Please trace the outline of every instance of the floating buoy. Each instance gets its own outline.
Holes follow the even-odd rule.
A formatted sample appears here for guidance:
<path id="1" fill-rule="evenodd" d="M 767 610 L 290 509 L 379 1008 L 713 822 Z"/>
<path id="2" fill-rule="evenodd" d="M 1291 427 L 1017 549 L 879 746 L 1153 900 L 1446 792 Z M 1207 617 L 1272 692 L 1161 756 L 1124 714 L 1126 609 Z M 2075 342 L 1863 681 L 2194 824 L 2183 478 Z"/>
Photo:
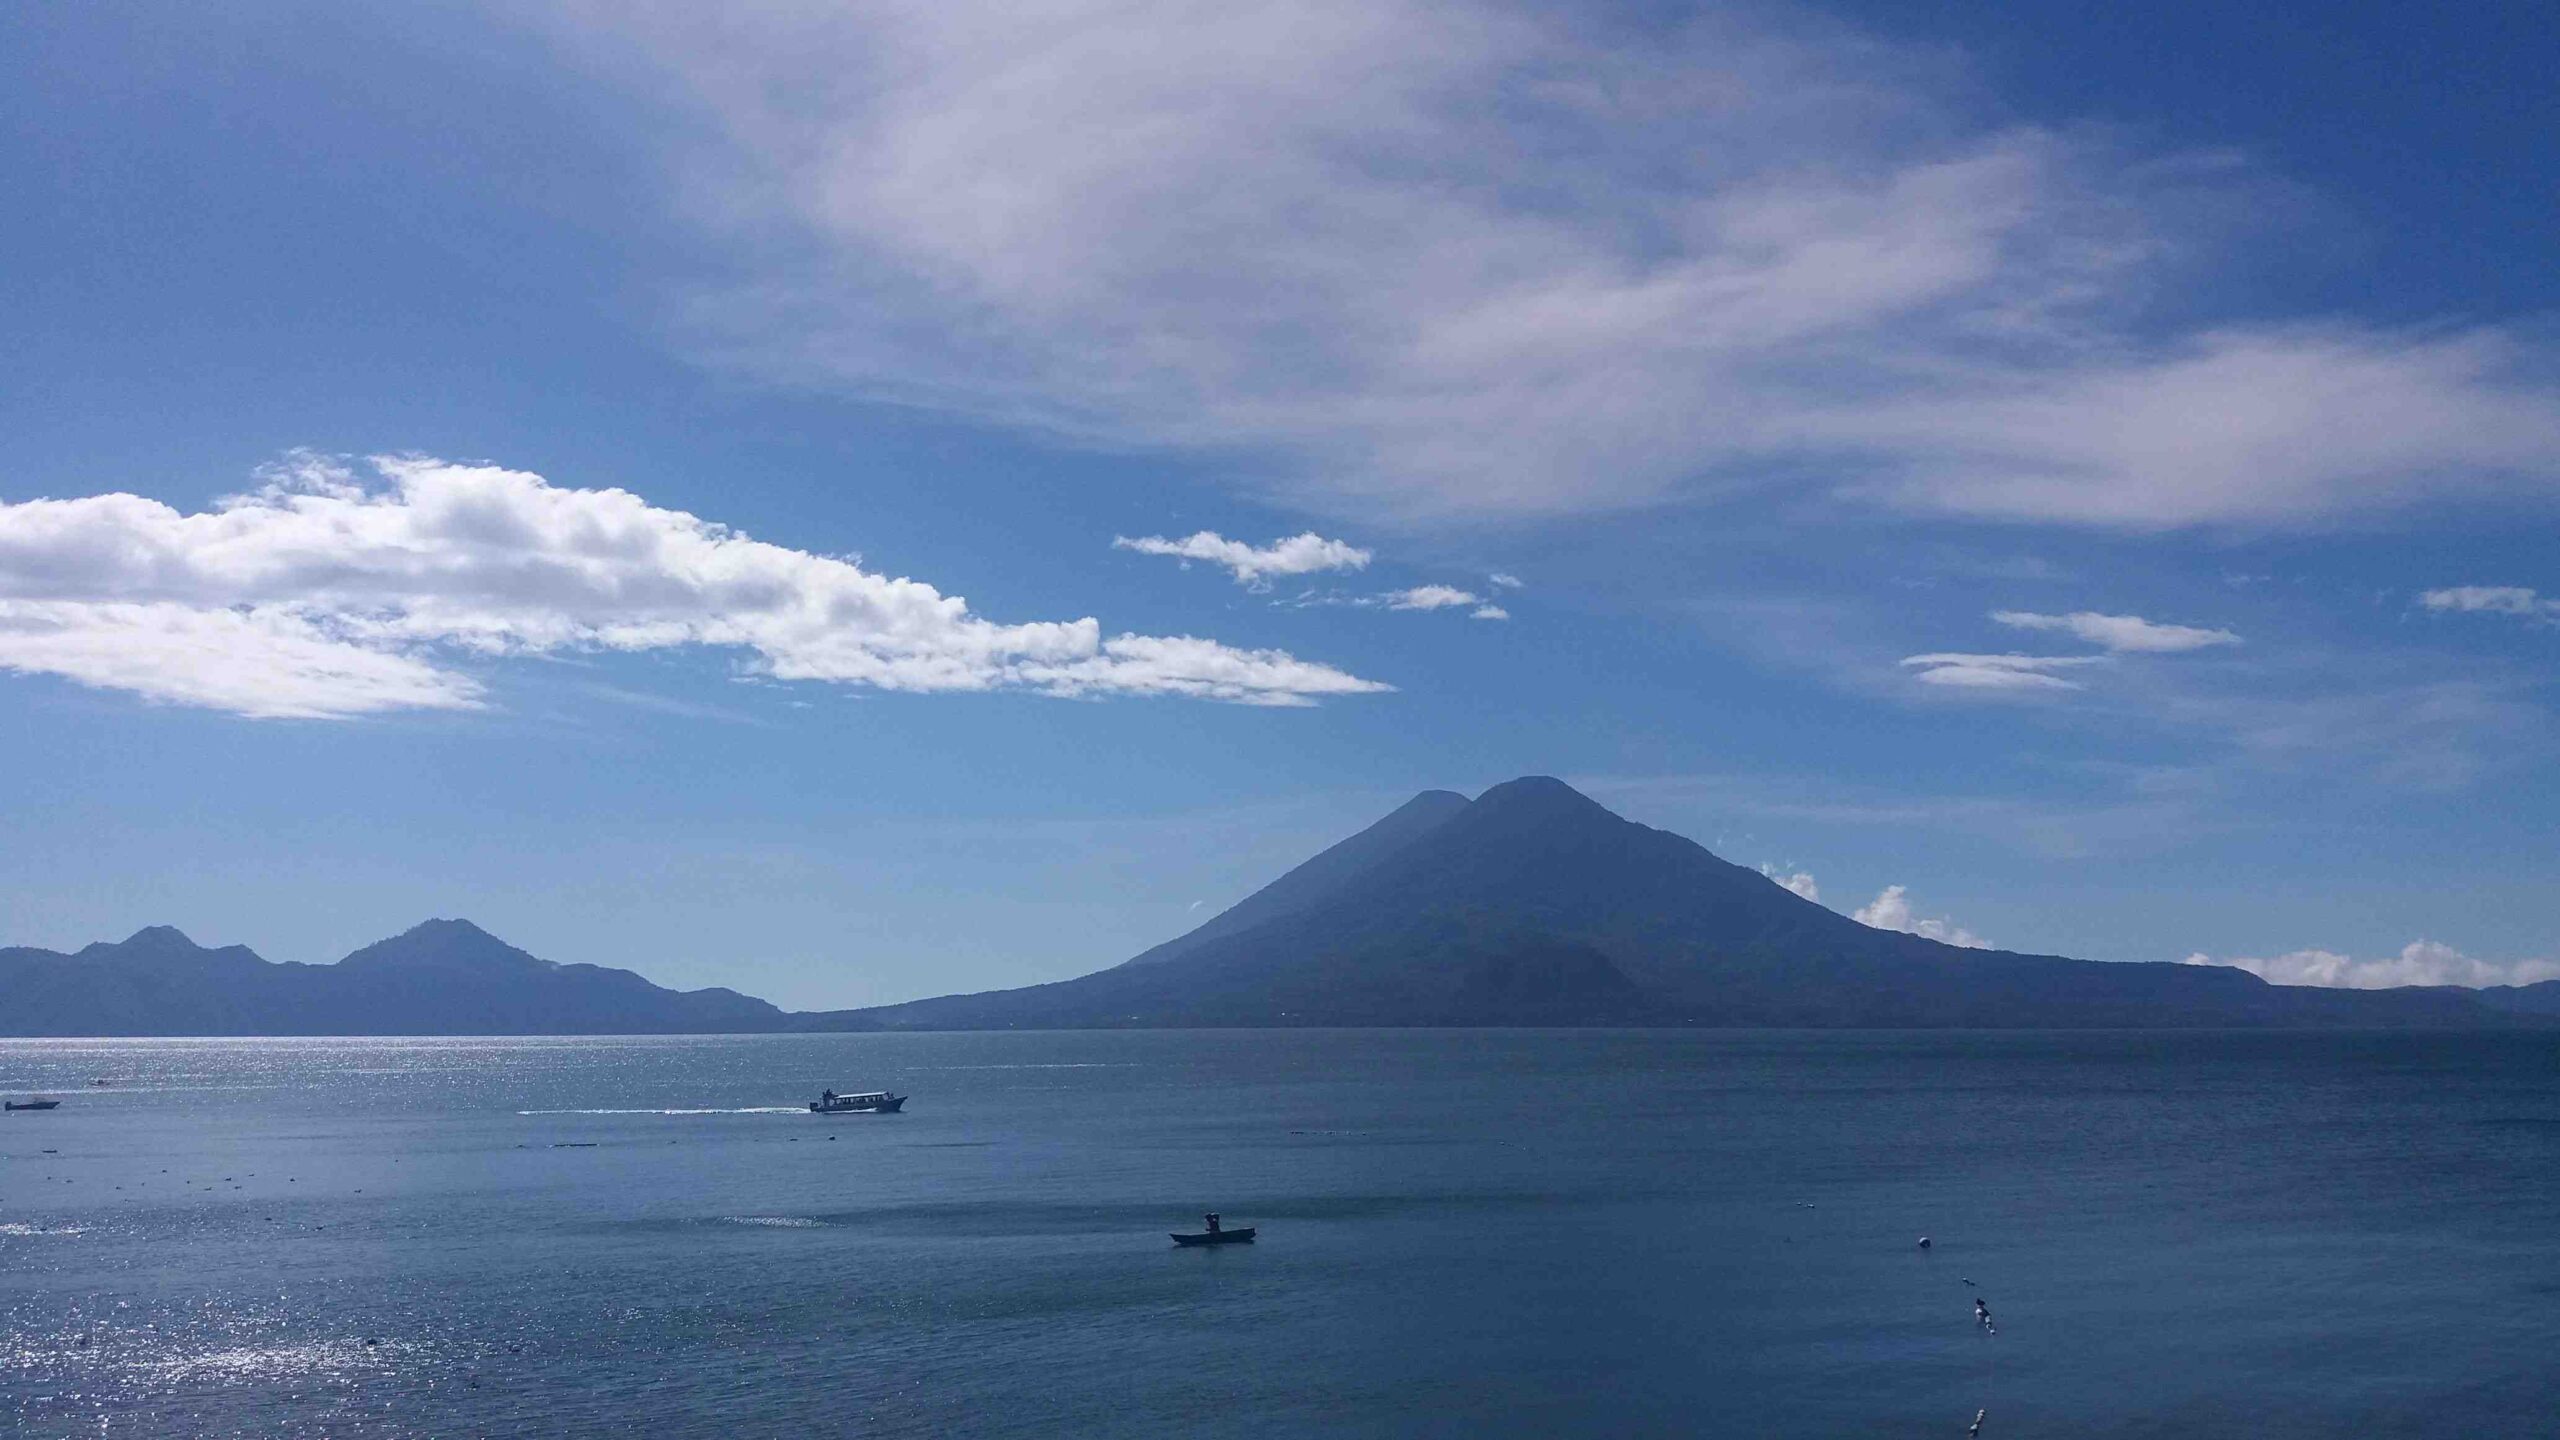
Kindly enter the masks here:
<path id="1" fill-rule="evenodd" d="M 1918 1248 L 1925 1250 L 1932 1247 L 1931 1237 L 1923 1236 L 1918 1239 Z"/>

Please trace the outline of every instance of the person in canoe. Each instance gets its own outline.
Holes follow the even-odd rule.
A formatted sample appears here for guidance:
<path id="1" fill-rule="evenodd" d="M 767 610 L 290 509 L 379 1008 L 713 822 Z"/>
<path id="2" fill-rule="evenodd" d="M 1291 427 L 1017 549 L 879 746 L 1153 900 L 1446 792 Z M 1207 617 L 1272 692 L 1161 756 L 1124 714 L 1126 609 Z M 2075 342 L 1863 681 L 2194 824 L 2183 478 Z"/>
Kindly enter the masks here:
<path id="1" fill-rule="evenodd" d="M 1204 1215 L 1205 1227 L 1208 1234 L 1213 1235 L 1220 1234 L 1222 1229 L 1222 1219 L 1220 1214 L 1216 1212 L 1209 1212 Z"/>

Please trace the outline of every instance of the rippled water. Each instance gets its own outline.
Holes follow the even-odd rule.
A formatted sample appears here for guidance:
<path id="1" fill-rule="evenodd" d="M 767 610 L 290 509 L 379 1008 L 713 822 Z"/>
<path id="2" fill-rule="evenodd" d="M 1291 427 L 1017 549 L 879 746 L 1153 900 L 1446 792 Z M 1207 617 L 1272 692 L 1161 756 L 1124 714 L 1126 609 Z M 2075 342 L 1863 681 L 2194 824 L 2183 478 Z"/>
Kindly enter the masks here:
<path id="1" fill-rule="evenodd" d="M 1953 1435 L 1985 1408 L 1984 1435 L 2541 1435 L 2560 1399 L 2560 1043 L 2546 1037 L 1232 1032 L 513 1040 L 0 1041 L 0 1093 L 60 1093 L 62 1110 L 0 1117 L 0 1433 L 35 1435 L 381 1435 Z M 912 1091 L 907 1115 L 815 1118 L 793 1107 L 821 1087 Z M 1263 1231 L 1257 1246 L 1181 1252 L 1164 1238 L 1211 1207 Z M 1999 1319 L 1996 1336 L 1971 1321 L 1976 1294 Z"/>

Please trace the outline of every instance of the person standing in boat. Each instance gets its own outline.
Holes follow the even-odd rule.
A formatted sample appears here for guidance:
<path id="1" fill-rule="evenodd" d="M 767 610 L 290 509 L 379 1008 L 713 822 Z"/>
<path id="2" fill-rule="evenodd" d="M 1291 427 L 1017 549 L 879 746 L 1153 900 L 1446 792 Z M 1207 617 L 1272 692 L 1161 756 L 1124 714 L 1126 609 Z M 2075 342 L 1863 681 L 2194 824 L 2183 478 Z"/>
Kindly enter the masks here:
<path id="1" fill-rule="evenodd" d="M 1222 1220 L 1220 1214 L 1215 1212 L 1209 1212 L 1204 1215 L 1204 1220 L 1207 1233 L 1214 1235 L 1221 1233 Z"/>

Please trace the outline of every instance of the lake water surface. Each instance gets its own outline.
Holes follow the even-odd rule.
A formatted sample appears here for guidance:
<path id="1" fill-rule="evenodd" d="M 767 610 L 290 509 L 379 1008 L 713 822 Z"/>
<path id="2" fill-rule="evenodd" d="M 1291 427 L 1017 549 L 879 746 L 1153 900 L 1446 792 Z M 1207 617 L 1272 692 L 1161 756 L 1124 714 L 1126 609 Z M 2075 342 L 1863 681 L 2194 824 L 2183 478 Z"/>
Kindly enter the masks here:
<path id="1" fill-rule="evenodd" d="M 0 1116 L 0 1432 L 12 1435 L 1237 1436 L 1956 1436 L 1985 1408 L 1984 1437 L 2549 1435 L 2560 1391 L 2560 1043 L 2550 1036 L 1488 1032 L 1126 1033 L 605 1039 L 0 1041 L 0 1091 L 61 1094 L 60 1111 Z M 816 1118 L 795 1108 L 823 1086 L 912 1092 L 905 1116 Z M 1211 1208 L 1263 1230 L 1255 1246 L 1180 1252 L 1165 1237 Z"/>

